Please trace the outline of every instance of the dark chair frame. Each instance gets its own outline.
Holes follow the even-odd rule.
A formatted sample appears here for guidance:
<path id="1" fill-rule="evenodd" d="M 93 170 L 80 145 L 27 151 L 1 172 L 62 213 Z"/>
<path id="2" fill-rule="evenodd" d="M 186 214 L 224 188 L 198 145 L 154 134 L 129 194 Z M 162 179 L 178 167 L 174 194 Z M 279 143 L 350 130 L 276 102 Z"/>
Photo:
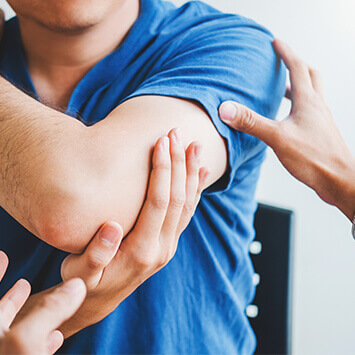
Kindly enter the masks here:
<path id="1" fill-rule="evenodd" d="M 259 245 L 254 244 L 251 248 L 257 254 L 250 254 L 254 265 L 255 272 L 260 275 L 260 282 L 257 287 L 255 298 L 253 302 L 254 311 L 258 311 L 250 321 L 256 335 L 258 343 L 257 344 L 256 354 L 291 354 L 292 312 L 293 246 L 292 232 L 294 215 L 292 211 L 261 204 L 259 204 L 254 223 L 256 234 L 255 240 Z M 259 246 L 260 254 L 257 250 Z"/>

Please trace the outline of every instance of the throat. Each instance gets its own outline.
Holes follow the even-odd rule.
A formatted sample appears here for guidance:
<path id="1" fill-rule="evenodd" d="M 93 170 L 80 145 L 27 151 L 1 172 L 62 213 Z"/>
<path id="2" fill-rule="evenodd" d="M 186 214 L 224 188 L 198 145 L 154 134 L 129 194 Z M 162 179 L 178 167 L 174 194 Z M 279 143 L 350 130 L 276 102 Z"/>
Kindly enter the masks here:
<path id="1" fill-rule="evenodd" d="M 29 70 L 34 87 L 41 102 L 47 106 L 61 112 L 65 112 L 68 106 L 70 98 L 73 92 L 78 84 L 91 68 L 91 66 L 86 68 L 60 68 L 56 67 L 48 73 L 49 72 L 43 73 L 42 71 L 29 67 Z"/>
<path id="2" fill-rule="evenodd" d="M 78 84 L 93 66 L 120 46 L 128 34 L 130 29 L 138 18 L 140 6 L 139 0 L 113 1 L 112 8 L 95 24 L 80 31 L 62 31 L 32 17 L 18 15 L 21 36 L 29 72 L 33 83 L 39 97 L 44 104 L 63 111 L 68 105 L 70 97 Z"/>

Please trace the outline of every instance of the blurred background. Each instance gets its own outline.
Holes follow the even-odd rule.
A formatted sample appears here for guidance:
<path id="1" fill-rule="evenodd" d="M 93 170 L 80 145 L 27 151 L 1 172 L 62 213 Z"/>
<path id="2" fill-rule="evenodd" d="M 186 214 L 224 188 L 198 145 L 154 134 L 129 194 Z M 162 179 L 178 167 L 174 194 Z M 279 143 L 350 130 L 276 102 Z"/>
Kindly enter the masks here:
<path id="1" fill-rule="evenodd" d="M 295 212 L 293 295 L 292 353 L 298 355 L 353 354 L 355 348 L 355 241 L 352 240 L 349 221 L 334 208 L 326 205 L 309 189 L 300 184 L 286 172 L 269 149 L 267 159 L 263 167 L 257 193 L 257 201 L 290 209 Z M 225 12 L 236 13 L 253 19 L 269 28 L 275 35 L 286 41 L 312 66 L 320 70 L 323 75 L 326 98 L 344 138 L 351 150 L 355 155 L 355 111 L 352 106 L 355 92 L 355 0 L 349 0 L 205 0 L 205 2 Z M 279 113 L 279 120 L 289 113 L 290 105 L 285 99 Z M 0 7 L 6 10 L 7 18 L 13 15 L 5 1 L 0 0 Z M 175 4 L 182 5 L 185 0 L 172 0 Z"/>

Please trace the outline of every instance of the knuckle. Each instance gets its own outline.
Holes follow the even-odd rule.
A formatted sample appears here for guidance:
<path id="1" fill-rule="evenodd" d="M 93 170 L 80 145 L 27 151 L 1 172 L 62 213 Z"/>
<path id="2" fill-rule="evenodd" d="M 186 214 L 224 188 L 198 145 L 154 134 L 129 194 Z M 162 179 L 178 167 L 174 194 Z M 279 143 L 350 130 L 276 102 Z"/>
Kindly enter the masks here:
<path id="1" fill-rule="evenodd" d="M 139 253 L 135 253 L 132 258 L 135 265 L 136 269 L 140 273 L 144 273 L 142 272 L 146 271 L 151 268 L 154 264 L 155 263 L 153 258 L 147 252 L 143 253 L 141 252 Z"/>
<path id="2" fill-rule="evenodd" d="M 192 201 L 187 201 L 184 206 L 184 212 L 185 214 L 190 216 L 191 215 L 192 215 L 195 209 L 195 205 L 196 206 L 194 202 Z"/>
<path id="3" fill-rule="evenodd" d="M 134 263 L 137 273 L 142 275 L 143 274 L 151 273 L 152 271 L 156 271 L 160 269 L 164 266 L 170 261 L 170 256 L 168 252 L 162 251 L 158 254 L 151 250 L 151 248 L 147 248 L 146 250 L 137 252 L 132 255 L 132 259 Z"/>
<path id="4" fill-rule="evenodd" d="M 171 259 L 170 253 L 164 252 L 159 258 L 156 264 L 156 267 L 159 269 L 167 265 Z"/>
<path id="5" fill-rule="evenodd" d="M 155 196 L 150 199 L 150 202 L 153 208 L 159 210 L 166 210 L 169 204 L 169 196 Z"/>
<path id="6" fill-rule="evenodd" d="M 172 156 L 172 160 L 174 164 L 185 165 L 185 154 L 178 152 L 180 153 L 177 153 Z"/>
<path id="7" fill-rule="evenodd" d="M 182 208 L 184 206 L 185 202 L 185 195 L 180 193 L 176 194 L 171 197 L 170 203 L 169 203 L 171 207 L 176 208 Z"/>
<path id="8" fill-rule="evenodd" d="M 154 165 L 153 170 L 155 170 L 159 172 L 170 172 L 171 168 L 171 166 L 170 162 L 166 161 L 167 162 L 159 161 L 161 162 L 156 162 Z"/>
<path id="9" fill-rule="evenodd" d="M 53 311 L 55 310 L 58 311 L 60 310 L 62 303 L 58 297 L 56 297 L 56 293 L 51 293 L 47 295 L 39 302 L 40 307 Z"/>
<path id="10" fill-rule="evenodd" d="M 190 164 L 188 169 L 187 174 L 190 176 L 198 176 L 199 174 L 200 168 L 200 164 L 198 163 L 194 163 Z"/>
<path id="11" fill-rule="evenodd" d="M 247 132 L 252 130 L 255 125 L 255 120 L 253 114 L 250 110 L 246 109 L 243 109 L 240 115 L 239 128 L 243 131 Z"/>
<path id="12" fill-rule="evenodd" d="M 91 270 L 95 270 L 99 269 L 103 267 L 105 263 L 103 255 L 98 253 L 94 253 L 96 254 L 91 254 L 87 259 L 87 267 Z"/>

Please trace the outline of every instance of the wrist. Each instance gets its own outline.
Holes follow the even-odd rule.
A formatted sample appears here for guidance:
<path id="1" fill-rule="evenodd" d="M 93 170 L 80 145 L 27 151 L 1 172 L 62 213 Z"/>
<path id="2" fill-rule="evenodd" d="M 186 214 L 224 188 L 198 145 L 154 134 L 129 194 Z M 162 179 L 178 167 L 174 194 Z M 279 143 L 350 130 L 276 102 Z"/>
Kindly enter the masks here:
<path id="1" fill-rule="evenodd" d="M 336 191 L 338 196 L 335 196 L 336 205 L 353 223 L 355 212 L 355 158 L 351 155 L 348 160 L 344 162 L 342 167 L 336 177 L 334 183 L 337 187 Z"/>

